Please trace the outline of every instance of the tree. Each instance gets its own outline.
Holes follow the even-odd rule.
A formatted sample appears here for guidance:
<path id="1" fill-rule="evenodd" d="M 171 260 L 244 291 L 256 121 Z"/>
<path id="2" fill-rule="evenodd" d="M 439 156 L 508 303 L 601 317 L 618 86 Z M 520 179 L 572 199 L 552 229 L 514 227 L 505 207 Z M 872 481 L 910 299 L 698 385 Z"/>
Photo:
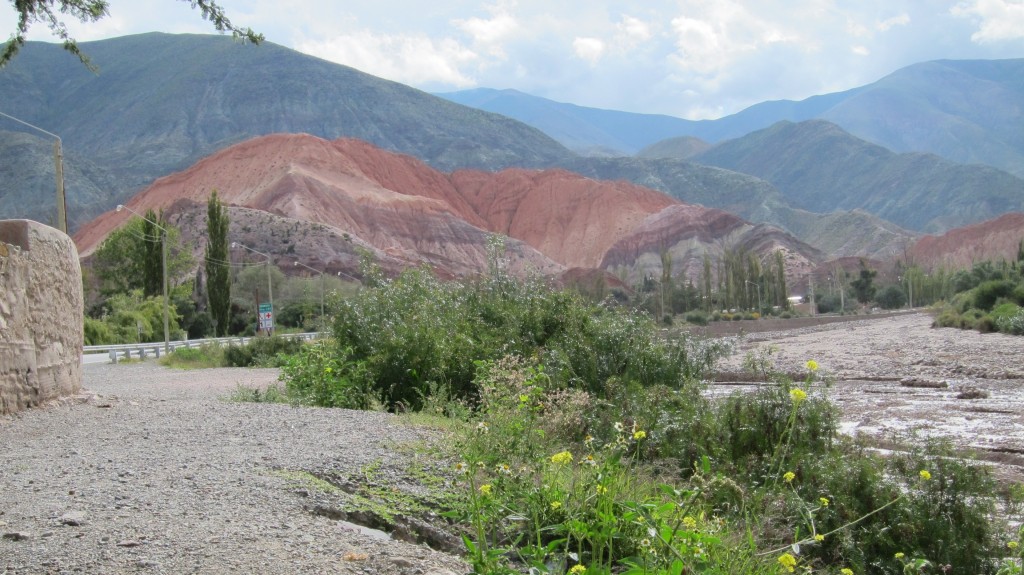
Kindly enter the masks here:
<path id="1" fill-rule="evenodd" d="M 78 47 L 60 16 L 66 14 L 82 22 L 96 22 L 109 15 L 109 3 L 105 0 L 11 0 L 18 17 L 16 29 L 0 54 L 0 68 L 4 67 L 17 53 L 25 43 L 29 28 L 36 23 L 45 24 L 54 36 L 60 38 L 63 42 L 64 49 L 77 56 L 83 64 L 92 69 L 89 59 Z M 212 23 L 216 30 L 222 32 L 230 31 L 234 37 L 257 44 L 263 41 L 264 37 L 249 28 L 241 28 L 234 26 L 226 16 L 222 8 L 213 0 L 181 0 L 189 3 L 193 9 L 199 8 L 204 19 Z"/>
<path id="2" fill-rule="evenodd" d="M 231 307 L 231 288 L 227 240 L 229 221 L 226 209 L 219 200 L 215 189 L 208 200 L 208 220 L 207 225 L 208 239 L 205 260 L 205 266 L 207 281 L 206 286 L 211 315 L 215 324 L 216 335 L 222 336 L 228 333 Z"/>
<path id="3" fill-rule="evenodd" d="M 876 288 L 873 283 L 874 279 L 877 274 L 877 270 L 870 270 L 867 265 L 864 259 L 860 259 L 860 266 L 859 277 L 850 283 L 856 298 L 861 304 L 865 304 L 871 301 L 875 297 Z"/>
<path id="4" fill-rule="evenodd" d="M 96 251 L 92 266 L 101 298 L 105 299 L 114 294 L 123 293 L 136 289 L 142 289 L 146 297 L 162 295 L 162 273 L 161 232 L 154 226 L 141 218 L 133 217 L 126 224 L 110 233 Z M 182 245 L 180 230 L 168 222 L 161 220 L 150 210 L 145 216 L 167 229 L 168 255 L 167 273 L 171 292 L 175 290 L 176 278 L 180 278 L 193 268 L 193 259 L 191 249 Z"/>
<path id="5" fill-rule="evenodd" d="M 899 309 L 906 304 L 907 300 L 903 290 L 899 286 L 891 285 L 879 291 L 877 295 L 877 301 L 880 307 L 887 310 Z"/>

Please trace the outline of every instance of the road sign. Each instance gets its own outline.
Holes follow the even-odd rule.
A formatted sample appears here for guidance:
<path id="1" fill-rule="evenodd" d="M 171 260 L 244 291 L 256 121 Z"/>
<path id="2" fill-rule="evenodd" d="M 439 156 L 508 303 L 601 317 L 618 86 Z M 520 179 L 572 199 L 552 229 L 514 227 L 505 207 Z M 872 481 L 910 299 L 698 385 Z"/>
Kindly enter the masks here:
<path id="1" fill-rule="evenodd" d="M 272 305 L 268 303 L 261 303 L 259 306 L 259 311 L 258 315 L 259 319 L 259 329 L 264 329 L 269 330 L 273 328 L 273 318 Z"/>

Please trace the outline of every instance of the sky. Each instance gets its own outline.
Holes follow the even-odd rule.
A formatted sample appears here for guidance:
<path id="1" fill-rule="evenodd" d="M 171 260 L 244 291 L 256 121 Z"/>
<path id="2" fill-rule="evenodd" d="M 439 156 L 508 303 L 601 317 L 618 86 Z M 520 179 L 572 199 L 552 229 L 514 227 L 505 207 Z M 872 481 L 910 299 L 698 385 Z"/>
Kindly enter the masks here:
<path id="1" fill-rule="evenodd" d="M 929 60 L 1024 58 L 1024 0 L 562 0 L 501 0 L 472 2 L 457 0 L 218 0 L 234 24 L 263 33 L 268 41 L 433 93 L 476 88 L 515 89 L 544 98 L 591 107 L 700 119 L 719 118 L 765 100 L 799 99 L 869 84 L 905 66 Z M 216 33 L 185 0 L 110 0 L 109 16 L 97 22 L 82 24 L 69 17 L 65 23 L 79 42 L 153 31 L 176 33 Z M 11 0 L 0 3 L 0 39 L 15 30 L 16 18 Z M 55 41 L 44 25 L 34 24 L 29 40 Z"/>

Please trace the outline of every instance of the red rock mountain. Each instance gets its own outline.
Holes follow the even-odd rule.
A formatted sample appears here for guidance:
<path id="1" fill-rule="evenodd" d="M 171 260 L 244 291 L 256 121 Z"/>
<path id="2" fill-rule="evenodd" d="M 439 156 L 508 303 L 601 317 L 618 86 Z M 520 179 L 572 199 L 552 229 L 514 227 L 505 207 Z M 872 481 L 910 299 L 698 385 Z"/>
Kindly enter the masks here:
<path id="1" fill-rule="evenodd" d="M 991 220 L 951 230 L 940 236 L 926 236 L 917 241 L 910 250 L 912 261 L 926 268 L 944 266 L 948 268 L 969 268 L 973 263 L 985 260 L 1015 260 L 1021 242 L 1024 237 L 1024 213 L 1015 212 L 1006 214 Z"/>
<path id="2" fill-rule="evenodd" d="M 535 271 L 544 274 L 560 274 L 571 268 L 605 269 L 630 279 L 642 277 L 653 264 L 660 275 L 660 251 L 669 249 L 676 272 L 693 268 L 692 260 L 739 243 L 762 254 L 782 248 L 795 275 L 820 256 L 816 251 L 772 227 L 755 226 L 725 212 L 682 203 L 663 194 L 625 182 L 597 181 L 562 170 L 509 169 L 496 173 L 475 171 L 437 172 L 417 159 L 381 150 L 365 142 L 349 139 L 328 141 L 307 135 L 279 134 L 252 139 L 220 151 L 184 171 L 159 179 L 126 205 L 136 212 L 164 209 L 171 222 L 183 229 L 183 236 L 201 242 L 205 234 L 205 208 L 210 192 L 216 188 L 232 219 L 228 238 L 271 255 L 282 269 L 291 269 L 293 259 L 330 272 L 356 273 L 358 247 L 372 252 L 387 270 L 426 263 L 445 276 L 476 274 L 487 268 L 486 239 L 492 233 L 507 235 L 506 259 L 513 272 Z M 126 211 L 105 213 L 79 230 L 75 237 L 81 254 L 87 257 L 110 232 L 133 215 Z"/>

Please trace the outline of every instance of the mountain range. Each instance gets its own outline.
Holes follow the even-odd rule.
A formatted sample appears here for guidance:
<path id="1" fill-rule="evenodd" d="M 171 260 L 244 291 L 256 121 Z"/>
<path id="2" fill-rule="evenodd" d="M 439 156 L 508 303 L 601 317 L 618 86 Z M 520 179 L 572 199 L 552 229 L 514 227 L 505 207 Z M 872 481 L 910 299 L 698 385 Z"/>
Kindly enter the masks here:
<path id="1" fill-rule="evenodd" d="M 473 90 L 440 94 L 454 101 L 503 114 L 538 128 L 576 151 L 613 148 L 632 154 L 663 139 L 688 135 L 710 143 L 737 138 L 783 121 L 798 122 L 814 119 L 828 120 L 855 136 L 897 152 L 929 152 L 955 162 L 989 165 L 1024 177 L 1024 59 L 1003 60 L 933 61 L 907 66 L 869 85 L 795 101 L 785 100 L 760 103 L 721 119 L 692 121 L 662 116 L 609 111 L 564 104 L 508 90 Z"/>
<path id="2" fill-rule="evenodd" d="M 816 257 L 862 256 L 883 257 L 914 241 L 921 231 L 937 232 L 1018 208 L 1019 178 L 989 167 L 959 164 L 923 153 L 894 153 L 844 131 L 839 124 L 807 120 L 805 116 L 850 115 L 863 95 L 896 93 L 895 100 L 942 87 L 925 81 L 930 77 L 948 80 L 966 102 L 988 102 L 977 93 L 998 94 L 1005 106 L 988 114 L 1004 123 L 1000 129 L 972 112 L 955 116 L 956 107 L 944 96 L 917 94 L 922 109 L 942 110 L 959 125 L 981 126 L 966 132 L 996 142 L 991 145 L 1013 156 L 1013 127 L 1020 125 L 1019 82 L 1012 77 L 1022 61 L 930 63 L 897 73 L 870 86 L 798 102 L 769 102 L 721 120 L 694 122 L 662 116 L 600 111 L 549 102 L 516 93 L 478 90 L 477 98 L 530 100 L 551 119 L 560 116 L 561 130 L 548 134 L 510 118 L 466 106 L 275 45 L 245 46 L 219 36 L 146 34 L 82 44 L 100 70 L 94 75 L 56 45 L 30 43 L 10 66 L 0 71 L 0 99 L 4 111 L 63 137 L 70 223 L 73 229 L 130 198 L 158 178 L 185 171 L 224 149 L 272 133 L 304 133 L 323 139 L 358 138 L 382 150 L 410 155 L 449 179 L 466 167 L 488 173 L 508 168 L 559 168 L 595 180 L 630 183 L 666 193 L 683 202 L 732 212 L 752 225 L 769 224 L 822 251 Z M 0 132 L 0 216 L 52 220 L 52 141 L 30 132 Z M 419 260 L 402 240 L 397 253 L 378 241 L 363 240 L 398 266 Z M 440 267 L 458 274 L 478 267 L 468 251 Z M 461 207 L 456 217 L 477 230 L 508 232 L 490 222 L 475 220 Z M 702 138 L 663 139 L 679 126 L 700 126 Z M 548 245 L 542 255 L 566 268 L 583 262 L 553 258 Z M 590 158 L 573 152 L 555 140 L 570 138 L 573 149 L 586 149 Z M 610 157 L 624 149 L 641 150 L 644 157 Z M 883 106 L 878 116 L 889 122 L 896 116 Z M 548 181 L 570 186 L 568 180 L 547 175 Z M 584 265 L 602 264 L 594 253 Z M 800 122 L 774 123 L 781 115 Z M 601 203 L 586 214 L 598 218 Z M 240 201 L 238 210 L 257 210 Z M 760 123 L 762 130 L 742 131 Z M 601 258 L 615 252 L 609 245 Z"/>
<path id="3" fill-rule="evenodd" d="M 726 249 L 741 248 L 764 257 L 781 250 L 785 255 L 787 272 L 794 279 L 805 274 L 823 255 L 779 229 L 750 223 L 724 211 L 686 204 L 650 189 L 623 182 L 599 181 L 560 169 L 534 170 L 511 168 L 496 173 L 464 169 L 446 175 L 409 156 L 395 154 L 355 139 L 324 140 L 310 135 L 281 135 L 258 137 L 214 153 L 188 169 L 160 179 L 132 199 L 128 206 L 133 211 L 162 210 L 200 254 L 204 239 L 206 202 L 212 189 L 230 209 L 230 239 L 271 255 L 277 264 L 288 268 L 293 260 L 334 273 L 357 274 L 359 249 L 370 251 L 385 268 L 392 269 L 427 264 L 444 276 L 472 275 L 487 271 L 487 236 L 497 233 L 508 237 L 504 259 L 512 271 L 559 276 L 575 268 L 606 270 L 627 283 L 635 283 L 661 264 L 661 253 L 668 253 L 675 272 L 697 276 L 705 253 L 719 255 Z M 134 215 L 128 210 L 107 212 L 79 230 L 74 239 L 82 255 L 87 258 L 107 235 Z"/>
<path id="4" fill-rule="evenodd" d="M 57 44 L 30 42 L 0 74 L 0 99 L 5 113 L 61 136 L 68 158 L 76 155 L 106 169 L 97 182 L 83 174 L 69 174 L 69 213 L 78 210 L 85 199 L 78 192 L 100 187 L 109 193 L 108 206 L 122 202 L 158 177 L 183 169 L 227 145 L 269 133 L 307 133 L 325 138 L 356 137 L 393 151 L 411 154 L 440 169 L 526 167 L 548 165 L 572 154 L 541 131 L 508 118 L 459 105 L 411 88 L 272 44 L 244 45 L 222 36 L 150 33 L 80 44 L 100 71 L 91 73 Z M 0 195 L 0 217 L 9 217 L 12 204 Z M 2 187 L 7 190 L 28 187 L 17 180 Z M 29 170 L 27 178 L 36 178 L 39 170 Z M 0 127 L 16 127 L 0 118 Z"/>

